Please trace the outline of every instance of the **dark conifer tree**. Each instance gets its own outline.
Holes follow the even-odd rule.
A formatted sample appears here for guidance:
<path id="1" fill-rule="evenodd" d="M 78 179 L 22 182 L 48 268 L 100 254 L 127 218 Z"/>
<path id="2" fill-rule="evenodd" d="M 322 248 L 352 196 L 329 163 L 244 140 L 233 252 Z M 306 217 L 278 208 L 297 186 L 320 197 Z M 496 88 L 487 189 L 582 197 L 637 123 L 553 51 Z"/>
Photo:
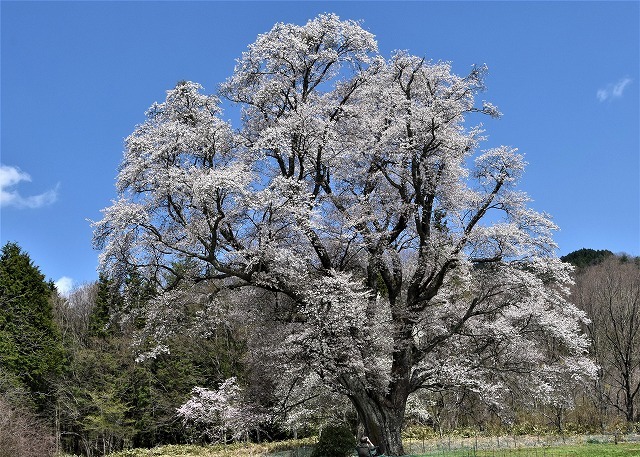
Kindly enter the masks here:
<path id="1" fill-rule="evenodd" d="M 114 327 L 117 323 L 112 319 L 112 315 L 116 312 L 119 307 L 120 297 L 111 280 L 107 278 L 105 274 L 100 274 L 99 279 L 96 285 L 97 286 L 96 301 L 89 317 L 89 331 L 91 336 L 95 336 L 104 337 L 114 333 Z"/>
<path id="2" fill-rule="evenodd" d="M 561 258 L 561 261 L 569 263 L 580 269 L 585 268 L 589 266 L 598 264 L 607 258 L 613 255 L 613 252 L 606 250 L 597 250 L 584 248 L 572 252 Z"/>
<path id="3" fill-rule="evenodd" d="M 64 354 L 59 329 L 55 326 L 51 299 L 56 290 L 52 282 L 47 282 L 37 266 L 35 266 L 29 256 L 15 243 L 7 243 L 2 249 L 0 255 L 0 368 L 14 374 L 33 394 L 33 398 L 39 406 L 43 407 L 50 389 L 50 381 L 60 372 L 64 358 Z"/>

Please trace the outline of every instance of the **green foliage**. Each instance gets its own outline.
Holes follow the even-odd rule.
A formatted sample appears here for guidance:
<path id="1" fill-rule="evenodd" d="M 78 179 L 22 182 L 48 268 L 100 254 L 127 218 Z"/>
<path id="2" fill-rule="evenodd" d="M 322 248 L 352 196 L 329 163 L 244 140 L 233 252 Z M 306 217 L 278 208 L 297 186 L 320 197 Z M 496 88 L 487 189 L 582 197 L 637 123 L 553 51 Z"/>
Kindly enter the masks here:
<path id="1" fill-rule="evenodd" d="M 81 424 L 86 433 L 87 438 L 92 441 L 102 443 L 103 451 L 106 447 L 109 450 L 116 448 L 120 448 L 130 443 L 135 431 L 133 427 L 133 421 L 127 417 L 130 408 L 120 397 L 120 393 L 115 385 L 109 385 L 106 390 L 92 390 L 88 392 L 88 399 L 90 402 L 91 412 L 82 419 Z"/>
<path id="2" fill-rule="evenodd" d="M 0 367 L 0 395 L 5 401 L 14 406 L 27 407 L 32 407 L 34 406 L 28 391 L 17 376 L 13 373 Z"/>
<path id="3" fill-rule="evenodd" d="M 87 285 L 87 293 L 79 295 L 88 300 L 88 307 L 66 302 L 65 319 L 86 321 L 86 326 L 75 326 L 81 334 L 66 340 L 70 362 L 68 368 L 58 380 L 58 408 L 64 451 L 85 455 L 103 453 L 105 449 L 115 451 L 129 446 L 150 447 L 165 444 L 190 442 L 191 437 L 176 416 L 176 411 L 189 397 L 194 386 L 213 387 L 223 380 L 232 376 L 242 377 L 243 369 L 241 363 L 244 346 L 229 328 L 212 329 L 208 337 L 196 337 L 192 335 L 176 335 L 168 341 L 171 352 L 137 364 L 135 342 L 138 329 L 144 324 L 143 310 L 154 292 L 150 284 L 138 276 L 131 276 L 119 287 L 109 278 L 102 275 L 96 285 Z"/>
<path id="4" fill-rule="evenodd" d="M 152 282 L 135 272 L 132 272 L 126 279 L 125 281 L 122 299 L 126 307 L 125 313 L 139 313 L 145 306 L 156 294 L 156 290 Z M 141 320 L 136 323 L 136 328 L 141 328 L 144 324 Z"/>
<path id="5" fill-rule="evenodd" d="M 598 264 L 608 257 L 614 254 L 608 250 L 596 250 L 584 248 L 570 253 L 560 258 L 564 262 L 570 263 L 578 268 L 585 268 L 585 267 Z"/>
<path id="6" fill-rule="evenodd" d="M 42 407 L 49 392 L 51 379 L 60 373 L 64 358 L 61 336 L 53 318 L 52 297 L 56 290 L 53 284 L 46 282 L 44 277 L 28 256 L 16 243 L 8 243 L 1 249 L 0 262 L 0 367 L 14 374 L 31 392 L 39 406 Z"/>
<path id="7" fill-rule="evenodd" d="M 215 334 L 209 338 L 201 339 L 185 336 L 177 336 L 170 340 L 171 354 L 164 354 L 136 365 L 130 381 L 132 397 L 131 402 L 135 406 L 132 417 L 136 420 L 136 443 L 150 446 L 161 443 L 177 443 L 191 438 L 183 428 L 181 422 L 176 420 L 176 409 L 188 399 L 194 386 L 212 387 L 227 378 L 241 373 L 242 369 L 239 363 L 241 356 L 231 339 L 227 339 Z"/>
<path id="8" fill-rule="evenodd" d="M 103 274 L 100 274 L 97 286 L 97 293 L 96 300 L 89 318 L 89 336 L 105 337 L 110 334 L 114 334 L 114 329 L 110 327 L 112 314 L 120 307 L 121 300 L 119 294 L 115 293 L 114 285 L 112 281 Z"/>
<path id="9" fill-rule="evenodd" d="M 63 445 L 66 450 L 89 455 L 114 451 L 131 444 L 135 429 L 130 417 L 131 405 L 128 397 L 130 389 L 128 364 L 126 358 L 128 351 L 128 341 L 114 338 L 109 344 L 105 343 L 88 348 L 76 347 L 72 352 L 72 358 L 69 368 L 58 383 L 59 415 L 60 426 L 63 432 Z"/>
<path id="10" fill-rule="evenodd" d="M 340 457 L 347 456 L 352 454 L 355 446 L 355 438 L 348 426 L 341 424 L 337 425 L 330 425 L 323 430 L 316 447 L 311 457 Z"/>

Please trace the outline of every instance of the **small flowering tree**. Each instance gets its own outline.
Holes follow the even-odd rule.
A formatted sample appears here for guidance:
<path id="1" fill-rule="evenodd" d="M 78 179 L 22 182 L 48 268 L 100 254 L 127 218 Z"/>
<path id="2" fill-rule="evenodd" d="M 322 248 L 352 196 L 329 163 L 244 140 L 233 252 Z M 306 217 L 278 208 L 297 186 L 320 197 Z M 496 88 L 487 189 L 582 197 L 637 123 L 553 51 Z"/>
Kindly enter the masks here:
<path id="1" fill-rule="evenodd" d="M 237 383 L 236 378 L 232 377 L 224 381 L 216 391 L 198 387 L 193 389 L 191 398 L 177 410 L 177 414 L 187 426 L 193 426 L 197 429 L 202 431 L 202 437 L 211 442 L 219 442 L 226 443 L 230 439 L 238 440 L 247 437 L 249 433 L 259 429 L 260 422 L 265 418 L 256 412 L 255 408 L 244 401 L 241 390 Z"/>
<path id="2" fill-rule="evenodd" d="M 400 433 L 409 396 L 422 389 L 468 388 L 497 404 L 517 386 L 544 397 L 553 388 L 558 372 L 588 377 L 594 369 L 585 357 L 587 341 L 579 329 L 586 316 L 567 301 L 570 269 L 556 257 L 550 218 L 527 207 L 529 198 L 515 187 L 526 163 L 516 149 L 506 146 L 481 151 L 482 130 L 464 122 L 475 115 L 499 116 L 497 108 L 487 102 L 475 103 L 484 86 L 485 66 L 474 67 L 466 77 L 452 74 L 450 65 L 399 52 L 386 59 L 379 55 L 373 35 L 356 23 L 327 14 L 309 21 L 306 25 L 279 24 L 263 35 L 239 58 L 234 73 L 221 87 L 218 95 L 242 106 L 242 124 L 237 130 L 221 119 L 218 96 L 205 95 L 198 84 L 184 81 L 168 92 L 166 100 L 149 108 L 147 119 L 128 139 L 117 183 L 119 197 L 94 226 L 103 270 L 117 277 L 133 270 L 156 282 L 160 294 L 150 302 L 154 339 L 180 327 L 182 309 L 195 300 L 214 312 L 230 299 L 260 331 L 250 332 L 250 358 L 271 371 L 278 391 L 285 395 L 313 375 L 327 388 L 349 399 L 372 440 L 391 456 L 404 454 Z M 189 259 L 189 268 L 175 269 L 177 260 Z M 547 340 L 554 340 L 554 353 L 550 353 Z"/>

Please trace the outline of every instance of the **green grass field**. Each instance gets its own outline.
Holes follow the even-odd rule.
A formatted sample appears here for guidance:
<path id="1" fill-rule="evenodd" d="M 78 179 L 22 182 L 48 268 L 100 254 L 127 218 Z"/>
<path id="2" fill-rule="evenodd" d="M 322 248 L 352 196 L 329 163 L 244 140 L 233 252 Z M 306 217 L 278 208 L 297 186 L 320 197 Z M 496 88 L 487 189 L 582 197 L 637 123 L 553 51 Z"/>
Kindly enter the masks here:
<path id="1" fill-rule="evenodd" d="M 621 443 L 619 444 L 588 444 L 535 448 L 480 450 L 472 450 L 474 449 L 449 451 L 435 451 L 414 457 L 527 457 L 617 457 L 640 456 L 640 443 Z"/>
<path id="2" fill-rule="evenodd" d="M 474 449 L 436 450 L 420 454 L 413 454 L 412 457 L 621 457 L 640 456 L 640 443 L 635 442 L 631 443 L 607 444 L 600 443 L 588 444 L 590 443 L 548 447 L 475 450 Z M 308 457 L 310 453 L 310 447 L 301 448 L 297 451 L 286 450 L 289 445 L 271 443 L 267 445 L 247 445 L 215 446 L 206 447 L 200 446 L 165 446 L 152 449 L 135 449 L 112 454 L 108 457 L 260 457 L 264 456 L 285 457 Z"/>

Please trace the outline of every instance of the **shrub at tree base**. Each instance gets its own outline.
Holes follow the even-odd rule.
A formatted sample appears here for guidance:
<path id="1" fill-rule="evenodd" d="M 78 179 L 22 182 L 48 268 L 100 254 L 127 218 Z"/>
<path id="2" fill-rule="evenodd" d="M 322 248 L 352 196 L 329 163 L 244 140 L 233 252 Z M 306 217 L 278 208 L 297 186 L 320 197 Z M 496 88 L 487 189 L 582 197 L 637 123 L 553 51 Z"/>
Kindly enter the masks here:
<path id="1" fill-rule="evenodd" d="M 355 439 L 349 428 L 344 425 L 336 425 L 332 426 L 329 426 L 323 430 L 317 445 L 312 454 L 312 457 L 340 457 L 352 455 L 355 444 Z"/>

